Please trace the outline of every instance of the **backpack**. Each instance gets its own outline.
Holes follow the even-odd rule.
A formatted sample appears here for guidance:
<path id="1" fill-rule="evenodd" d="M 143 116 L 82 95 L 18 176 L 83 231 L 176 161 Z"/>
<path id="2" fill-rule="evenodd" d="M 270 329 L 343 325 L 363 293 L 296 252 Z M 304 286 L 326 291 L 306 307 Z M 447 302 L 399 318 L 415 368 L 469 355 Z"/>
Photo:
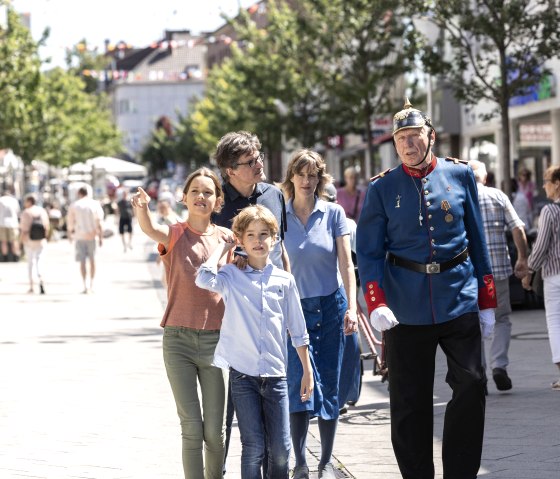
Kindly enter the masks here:
<path id="1" fill-rule="evenodd" d="M 29 235 L 31 240 L 41 240 L 46 238 L 46 231 L 40 216 L 34 217 L 31 225 Z"/>

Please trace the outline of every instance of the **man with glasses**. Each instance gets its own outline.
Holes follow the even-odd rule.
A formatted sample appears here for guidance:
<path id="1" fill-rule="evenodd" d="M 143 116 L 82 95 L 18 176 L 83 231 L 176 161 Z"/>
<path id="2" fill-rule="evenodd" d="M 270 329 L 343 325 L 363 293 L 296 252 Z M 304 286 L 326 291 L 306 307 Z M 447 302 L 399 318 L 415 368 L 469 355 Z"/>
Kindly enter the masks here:
<path id="1" fill-rule="evenodd" d="M 217 146 L 214 157 L 223 177 L 224 205 L 222 209 L 213 219 L 214 223 L 220 226 L 231 228 L 234 217 L 244 208 L 251 205 L 260 204 L 268 208 L 275 216 L 280 227 L 279 239 L 276 243 L 270 256 L 271 261 L 278 267 L 289 271 L 289 260 L 283 244 L 284 233 L 286 229 L 286 214 L 284 198 L 282 192 L 275 186 L 264 182 L 266 178 L 263 167 L 264 155 L 260 152 L 261 144 L 256 135 L 245 131 L 231 132 L 222 137 Z"/>
<path id="2" fill-rule="evenodd" d="M 244 208 L 251 205 L 260 204 L 269 209 L 275 216 L 279 226 L 279 236 L 269 256 L 275 266 L 290 271 L 288 258 L 283 241 L 286 228 L 286 213 L 284 197 L 280 189 L 273 185 L 265 183 L 266 177 L 263 167 L 264 161 L 264 155 L 260 152 L 261 144 L 257 136 L 249 132 L 242 131 L 228 133 L 222 137 L 217 146 L 214 156 L 224 181 L 222 187 L 224 195 L 224 204 L 220 212 L 214 215 L 213 222 L 220 226 L 231 228 L 233 220 L 238 213 Z M 226 419 L 226 438 L 224 464 L 224 475 L 234 414 L 234 408 L 229 392 Z M 265 472 L 267 469 L 267 456 L 263 462 Z"/>

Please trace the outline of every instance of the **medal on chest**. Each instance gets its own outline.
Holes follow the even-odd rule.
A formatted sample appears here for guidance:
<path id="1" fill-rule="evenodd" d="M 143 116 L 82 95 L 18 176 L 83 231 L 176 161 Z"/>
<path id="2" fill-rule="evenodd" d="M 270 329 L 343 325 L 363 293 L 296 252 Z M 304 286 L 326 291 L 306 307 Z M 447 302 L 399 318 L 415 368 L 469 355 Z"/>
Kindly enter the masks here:
<path id="1" fill-rule="evenodd" d="M 444 199 L 441 203 L 441 209 L 445 211 L 445 213 L 444 220 L 449 223 L 453 221 L 453 216 L 450 212 L 451 207 L 448 201 Z"/>

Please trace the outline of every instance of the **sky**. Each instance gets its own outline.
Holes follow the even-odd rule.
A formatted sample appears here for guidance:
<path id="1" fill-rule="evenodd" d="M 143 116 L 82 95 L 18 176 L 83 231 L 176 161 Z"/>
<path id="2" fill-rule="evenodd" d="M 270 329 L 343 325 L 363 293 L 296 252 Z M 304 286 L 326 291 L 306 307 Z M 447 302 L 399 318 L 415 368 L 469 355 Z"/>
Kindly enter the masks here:
<path id="1" fill-rule="evenodd" d="M 51 66 L 64 66 L 65 49 L 70 48 L 85 38 L 89 48 L 97 46 L 100 52 L 104 52 L 104 42 L 106 38 L 113 44 L 123 41 L 135 47 L 144 47 L 157 40 L 162 39 L 165 29 L 189 29 L 193 34 L 214 30 L 224 23 L 221 13 L 234 17 L 240 7 L 247 8 L 258 0 L 12 0 L 11 5 L 18 13 L 30 13 L 32 37 L 38 41 L 45 28 L 50 26 L 50 34 L 45 47 L 40 49 L 40 54 L 43 59 L 52 57 Z"/>

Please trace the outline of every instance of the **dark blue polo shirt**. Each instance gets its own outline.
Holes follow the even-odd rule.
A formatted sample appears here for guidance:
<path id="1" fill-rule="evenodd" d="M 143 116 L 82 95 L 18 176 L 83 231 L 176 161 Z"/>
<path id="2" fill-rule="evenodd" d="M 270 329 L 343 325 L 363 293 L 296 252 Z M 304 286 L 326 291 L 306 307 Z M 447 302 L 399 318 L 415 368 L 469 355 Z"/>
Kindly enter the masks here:
<path id="1" fill-rule="evenodd" d="M 249 197 L 245 197 L 238 192 L 231 184 L 225 182 L 222 186 L 224 194 L 224 204 L 220 213 L 214 214 L 212 219 L 214 223 L 220 226 L 231 228 L 234 217 L 238 214 L 240 210 L 248 206 L 258 204 L 266 207 L 273 213 L 276 218 L 280 228 L 280 237 L 283 241 L 285 231 L 287 228 L 285 203 L 283 194 L 280 189 L 273 185 L 262 182 L 257 184 L 253 192 Z M 277 266 L 282 268 L 280 245 L 279 241 L 271 253 L 271 261 Z"/>

